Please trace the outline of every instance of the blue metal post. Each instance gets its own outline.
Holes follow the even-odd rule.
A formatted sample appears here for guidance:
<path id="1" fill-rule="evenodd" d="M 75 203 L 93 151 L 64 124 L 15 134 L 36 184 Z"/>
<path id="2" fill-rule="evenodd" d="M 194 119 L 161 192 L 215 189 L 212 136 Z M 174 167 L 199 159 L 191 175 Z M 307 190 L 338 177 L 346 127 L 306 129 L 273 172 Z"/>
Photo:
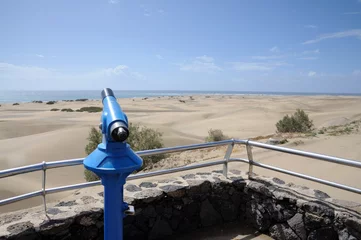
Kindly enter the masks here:
<path id="1" fill-rule="evenodd" d="M 123 202 L 123 188 L 127 177 L 135 170 L 139 169 L 142 164 L 142 159 L 132 151 L 129 145 L 125 142 L 129 134 L 127 116 L 124 114 L 116 100 L 111 89 L 104 89 L 102 93 L 104 107 L 101 120 L 101 127 L 103 135 L 103 143 L 99 144 L 97 148 L 89 156 L 85 158 L 84 163 L 85 168 L 94 172 L 99 176 L 104 187 L 104 240 L 123 240 L 123 218 L 128 207 L 127 203 Z"/>

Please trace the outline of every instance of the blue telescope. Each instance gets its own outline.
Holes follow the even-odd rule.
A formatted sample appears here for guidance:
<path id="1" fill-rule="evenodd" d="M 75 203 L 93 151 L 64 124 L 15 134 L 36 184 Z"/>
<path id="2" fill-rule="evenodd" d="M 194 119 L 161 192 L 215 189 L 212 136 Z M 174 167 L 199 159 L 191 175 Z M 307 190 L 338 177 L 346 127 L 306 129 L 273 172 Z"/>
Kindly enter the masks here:
<path id="1" fill-rule="evenodd" d="M 103 141 L 83 162 L 85 168 L 93 172 L 99 176 L 104 187 L 104 240 L 123 240 L 123 218 L 128 214 L 134 214 L 134 208 L 123 201 L 123 188 L 127 177 L 134 171 L 138 169 L 142 166 L 142 159 L 133 152 L 126 140 L 129 136 L 128 121 L 127 117 L 119 105 L 111 89 L 106 88 L 101 92 L 103 107 L 100 126 L 103 136 Z"/>

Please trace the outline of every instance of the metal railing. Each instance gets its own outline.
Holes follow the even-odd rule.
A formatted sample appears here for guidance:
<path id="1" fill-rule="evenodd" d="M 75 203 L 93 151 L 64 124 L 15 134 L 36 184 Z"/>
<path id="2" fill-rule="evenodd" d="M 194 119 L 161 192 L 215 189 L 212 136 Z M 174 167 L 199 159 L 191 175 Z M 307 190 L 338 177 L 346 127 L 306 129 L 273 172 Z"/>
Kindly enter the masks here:
<path id="1" fill-rule="evenodd" d="M 136 152 L 140 156 L 147 156 L 160 154 L 171 153 L 208 148 L 220 146 L 228 146 L 225 155 L 223 159 L 168 169 L 130 175 L 127 179 L 130 180 L 139 179 L 195 169 L 223 164 L 223 175 L 227 178 L 228 168 L 228 163 L 233 162 L 241 162 L 249 164 L 248 176 L 251 180 L 253 173 L 253 166 L 255 166 L 282 173 L 316 182 L 355 193 L 361 194 L 361 189 L 356 188 L 299 173 L 276 167 L 268 165 L 253 160 L 252 147 L 256 147 L 310 158 L 324 161 L 353 167 L 357 168 L 361 168 L 361 162 L 330 156 L 293 149 L 271 145 L 248 140 L 238 140 L 232 139 L 223 141 L 172 147 L 140 151 Z M 44 162 L 37 164 L 3 170 L 0 171 L 0 178 L 38 171 L 42 171 L 42 189 L 37 191 L 32 192 L 0 200 L 0 206 L 31 198 L 39 196 L 42 196 L 45 213 L 46 213 L 46 195 L 49 194 L 72 190 L 101 185 L 101 181 L 97 181 L 64 186 L 51 188 L 46 188 L 46 170 L 56 168 L 74 166 L 83 164 L 83 158 L 49 162 Z M 230 158 L 235 144 L 240 145 L 245 145 L 247 153 L 248 159 L 240 158 Z"/>

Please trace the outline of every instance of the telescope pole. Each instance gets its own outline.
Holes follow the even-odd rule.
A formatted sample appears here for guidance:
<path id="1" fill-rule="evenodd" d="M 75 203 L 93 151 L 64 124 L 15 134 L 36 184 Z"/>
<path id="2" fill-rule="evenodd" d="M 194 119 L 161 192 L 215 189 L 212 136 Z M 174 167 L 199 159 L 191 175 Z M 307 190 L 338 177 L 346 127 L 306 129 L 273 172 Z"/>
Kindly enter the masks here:
<path id="1" fill-rule="evenodd" d="M 102 183 L 104 186 L 104 240 L 123 240 L 123 213 L 122 209 L 123 201 L 123 191 L 122 180 L 119 174 L 108 174 L 102 177 Z"/>

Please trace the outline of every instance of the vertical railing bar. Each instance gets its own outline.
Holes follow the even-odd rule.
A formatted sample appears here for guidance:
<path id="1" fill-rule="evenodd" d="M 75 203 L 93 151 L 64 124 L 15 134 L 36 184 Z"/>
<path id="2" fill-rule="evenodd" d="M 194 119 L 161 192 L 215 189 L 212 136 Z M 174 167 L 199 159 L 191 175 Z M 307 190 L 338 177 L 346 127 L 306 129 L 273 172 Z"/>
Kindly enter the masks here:
<path id="1" fill-rule="evenodd" d="M 234 139 L 232 139 L 232 143 L 230 144 L 229 144 L 224 157 L 224 161 L 225 159 L 226 161 L 223 165 L 223 174 L 226 179 L 228 175 L 228 162 L 233 150 L 234 144 Z"/>
<path id="2" fill-rule="evenodd" d="M 247 140 L 246 145 L 247 154 L 249 162 L 249 165 L 248 178 L 251 179 L 253 174 L 253 159 L 252 146 L 249 145 L 249 140 Z"/>
<path id="3" fill-rule="evenodd" d="M 42 177 L 42 193 L 44 209 L 45 214 L 47 217 L 47 213 L 46 196 L 46 162 L 44 161 L 41 163 L 43 164 L 42 167 L 43 172 Z"/>

